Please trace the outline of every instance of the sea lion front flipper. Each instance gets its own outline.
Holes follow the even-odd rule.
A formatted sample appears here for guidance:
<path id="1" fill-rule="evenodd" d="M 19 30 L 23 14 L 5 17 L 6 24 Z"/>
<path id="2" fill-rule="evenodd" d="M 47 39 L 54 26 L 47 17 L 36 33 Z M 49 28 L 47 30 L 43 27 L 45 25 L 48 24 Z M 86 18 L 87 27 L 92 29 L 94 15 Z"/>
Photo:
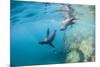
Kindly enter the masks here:
<path id="1" fill-rule="evenodd" d="M 72 28 L 74 23 L 75 25 L 75 22 L 72 22 L 71 25 Z"/>
<path id="2" fill-rule="evenodd" d="M 47 37 L 48 37 L 50 32 L 48 27 L 47 32 Z"/>
<path id="3" fill-rule="evenodd" d="M 51 43 L 49 43 L 50 46 L 54 48 L 55 46 Z"/>

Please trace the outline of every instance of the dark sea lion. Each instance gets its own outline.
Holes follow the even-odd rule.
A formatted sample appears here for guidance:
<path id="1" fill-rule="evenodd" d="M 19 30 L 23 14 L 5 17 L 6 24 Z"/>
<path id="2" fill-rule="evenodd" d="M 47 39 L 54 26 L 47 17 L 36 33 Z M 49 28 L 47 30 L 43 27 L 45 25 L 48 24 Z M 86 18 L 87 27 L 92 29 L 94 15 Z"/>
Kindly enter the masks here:
<path id="1" fill-rule="evenodd" d="M 52 43 L 52 42 L 54 39 L 56 35 L 56 30 L 50 34 L 49 27 L 47 31 L 47 36 L 44 40 L 39 42 L 39 44 L 47 44 L 51 46 L 51 47 L 55 47 Z"/>

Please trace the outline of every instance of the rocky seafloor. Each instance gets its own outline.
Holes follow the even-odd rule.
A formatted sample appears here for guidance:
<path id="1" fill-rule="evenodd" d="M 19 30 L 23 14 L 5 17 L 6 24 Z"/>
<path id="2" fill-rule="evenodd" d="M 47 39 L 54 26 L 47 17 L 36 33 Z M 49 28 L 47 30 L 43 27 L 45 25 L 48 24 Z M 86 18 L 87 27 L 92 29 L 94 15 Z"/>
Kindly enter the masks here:
<path id="1" fill-rule="evenodd" d="M 81 9 L 82 8 L 78 9 L 76 7 L 76 12 L 79 13 L 80 13 L 80 15 L 76 15 L 77 18 L 80 18 L 76 21 L 78 22 L 76 24 L 78 25 L 75 25 L 71 28 L 65 31 L 64 37 L 65 49 L 67 53 L 66 54 L 66 58 L 65 62 L 82 62 L 95 61 L 95 25 L 94 20 L 95 22 L 94 14 L 95 16 L 94 12 L 95 8 L 94 6 L 89 7 L 91 6 L 78 6 L 83 8 Z"/>

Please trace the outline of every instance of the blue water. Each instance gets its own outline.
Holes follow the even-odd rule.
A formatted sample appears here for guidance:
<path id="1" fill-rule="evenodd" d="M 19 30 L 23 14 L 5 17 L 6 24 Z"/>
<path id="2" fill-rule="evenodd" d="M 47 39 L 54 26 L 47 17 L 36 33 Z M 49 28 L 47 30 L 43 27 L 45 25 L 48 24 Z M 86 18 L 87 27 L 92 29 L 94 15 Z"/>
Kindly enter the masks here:
<path id="1" fill-rule="evenodd" d="M 61 32 L 60 29 L 60 22 L 64 19 L 64 15 L 60 12 L 52 12 L 61 9 L 61 5 L 59 4 L 48 4 L 44 3 L 30 2 L 13 1 L 12 3 L 11 1 L 11 29 L 11 48 L 11 65 L 14 66 L 18 66 L 33 65 L 48 64 L 52 64 L 65 63 L 66 53 L 65 46 L 63 37 L 64 37 L 65 32 Z M 55 30 L 57 30 L 56 38 L 54 39 L 53 43 L 55 47 L 56 48 L 54 48 L 49 45 L 41 45 L 37 43 L 42 40 L 46 37 L 46 32 L 49 27 L 51 33 L 52 32 Z M 78 7 L 76 6 L 75 6 L 76 8 Z M 68 28 L 67 32 L 69 30 Z M 69 34 L 70 36 L 70 33 Z"/>

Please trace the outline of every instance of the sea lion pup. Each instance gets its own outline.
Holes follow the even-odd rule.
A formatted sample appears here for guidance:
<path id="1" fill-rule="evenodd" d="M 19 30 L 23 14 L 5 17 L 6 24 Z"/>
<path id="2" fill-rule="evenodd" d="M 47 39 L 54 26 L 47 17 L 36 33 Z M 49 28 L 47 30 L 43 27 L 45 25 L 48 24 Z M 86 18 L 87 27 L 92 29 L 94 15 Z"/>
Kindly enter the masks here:
<path id="1" fill-rule="evenodd" d="M 39 42 L 39 44 L 44 45 L 42 44 L 47 44 L 51 46 L 51 47 L 55 47 L 52 43 L 52 42 L 54 39 L 56 35 L 56 30 L 53 32 L 51 34 L 48 27 L 47 34 L 47 36 L 44 40 Z"/>
<path id="2" fill-rule="evenodd" d="M 71 17 L 69 18 L 68 18 L 61 22 L 61 26 L 60 30 L 62 31 L 66 30 L 66 29 L 69 25 L 73 25 L 75 22 L 73 21 L 77 19 L 75 17 Z"/>

